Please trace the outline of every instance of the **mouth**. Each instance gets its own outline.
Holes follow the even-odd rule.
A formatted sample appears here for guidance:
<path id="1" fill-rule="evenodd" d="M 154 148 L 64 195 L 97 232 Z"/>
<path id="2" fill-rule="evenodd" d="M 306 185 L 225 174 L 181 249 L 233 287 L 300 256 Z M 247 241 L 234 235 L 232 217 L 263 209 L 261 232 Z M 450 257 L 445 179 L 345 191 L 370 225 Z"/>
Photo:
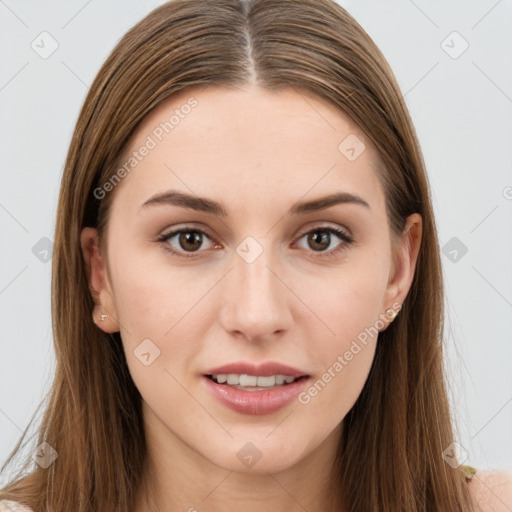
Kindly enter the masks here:
<path id="1" fill-rule="evenodd" d="M 264 415 L 271 414 L 291 405 L 304 390 L 312 378 L 308 375 L 299 375 L 295 376 L 282 374 L 266 375 L 208 373 L 202 375 L 202 381 L 206 389 L 220 404 L 240 414 L 247 415 Z"/>
<path id="2" fill-rule="evenodd" d="M 206 370 L 202 375 L 202 382 L 208 392 L 224 406 L 241 414 L 252 415 L 260 415 L 271 414 L 285 407 L 289 406 L 306 387 L 311 378 L 305 371 L 282 363 L 278 361 L 269 361 L 257 364 L 251 361 L 239 361 L 226 364 Z"/>
<path id="3" fill-rule="evenodd" d="M 285 387 L 309 377 L 308 375 L 296 376 L 289 376 L 281 374 L 269 375 L 264 376 L 244 374 L 207 374 L 204 376 L 217 384 L 230 387 L 234 389 L 249 391 L 260 391 L 271 390 L 277 388 Z"/>

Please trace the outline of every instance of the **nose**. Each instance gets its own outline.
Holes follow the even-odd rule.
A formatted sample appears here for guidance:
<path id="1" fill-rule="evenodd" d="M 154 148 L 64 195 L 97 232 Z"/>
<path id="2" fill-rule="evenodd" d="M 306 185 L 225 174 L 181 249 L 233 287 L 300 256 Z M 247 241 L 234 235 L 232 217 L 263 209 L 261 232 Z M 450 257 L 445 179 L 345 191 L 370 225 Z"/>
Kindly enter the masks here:
<path id="1" fill-rule="evenodd" d="M 261 341 L 276 338 L 283 335 L 291 327 L 293 319 L 291 310 L 293 294 L 287 286 L 286 277 L 282 275 L 282 266 L 277 265 L 275 260 L 271 255 L 271 249 L 261 247 L 262 252 L 252 261 L 256 249 L 253 243 L 250 248 L 253 254 L 241 251 L 233 255 L 233 268 L 226 277 L 225 285 L 222 291 L 222 306 L 220 314 L 220 320 L 224 329 L 233 336 L 254 341 Z"/>

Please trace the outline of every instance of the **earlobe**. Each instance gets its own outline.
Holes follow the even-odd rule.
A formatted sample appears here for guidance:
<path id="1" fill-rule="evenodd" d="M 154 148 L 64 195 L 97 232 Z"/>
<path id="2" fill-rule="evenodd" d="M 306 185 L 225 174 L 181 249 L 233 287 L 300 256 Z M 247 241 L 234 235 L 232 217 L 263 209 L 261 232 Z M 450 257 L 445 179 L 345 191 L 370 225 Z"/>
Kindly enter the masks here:
<path id="1" fill-rule="evenodd" d="M 116 319 L 117 315 L 114 299 L 108 285 L 108 277 L 106 271 L 106 266 L 100 253 L 98 236 L 96 228 L 87 227 L 82 230 L 81 237 L 81 244 L 84 261 L 86 269 L 89 288 L 95 304 L 93 315 L 93 321 L 102 331 L 111 333 L 119 331 L 119 325 Z"/>

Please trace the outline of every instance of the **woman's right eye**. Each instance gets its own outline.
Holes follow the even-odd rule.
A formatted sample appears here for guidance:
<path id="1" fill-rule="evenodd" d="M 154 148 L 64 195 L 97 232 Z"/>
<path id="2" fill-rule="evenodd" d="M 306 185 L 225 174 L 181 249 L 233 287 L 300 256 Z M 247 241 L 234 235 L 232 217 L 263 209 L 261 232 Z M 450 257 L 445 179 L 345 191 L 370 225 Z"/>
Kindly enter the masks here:
<path id="1" fill-rule="evenodd" d="M 203 242 L 202 237 L 206 237 L 210 239 L 204 231 L 196 228 L 180 228 L 169 233 L 163 234 L 157 241 L 162 242 L 164 249 L 174 255 L 186 258 L 195 257 L 195 254 L 187 254 L 187 248 L 193 253 L 197 252 L 200 248 Z M 170 241 L 175 238 L 179 246 L 178 248 L 182 253 L 171 248 Z"/>

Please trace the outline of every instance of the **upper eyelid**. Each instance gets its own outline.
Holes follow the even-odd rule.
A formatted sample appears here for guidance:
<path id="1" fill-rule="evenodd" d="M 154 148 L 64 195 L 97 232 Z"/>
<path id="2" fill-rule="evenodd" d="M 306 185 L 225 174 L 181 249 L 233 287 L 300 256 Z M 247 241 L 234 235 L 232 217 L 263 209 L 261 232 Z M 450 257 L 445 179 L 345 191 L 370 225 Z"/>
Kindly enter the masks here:
<path id="1" fill-rule="evenodd" d="M 332 228 L 338 229 L 344 231 L 347 235 L 351 235 L 351 231 L 343 226 L 338 225 L 334 223 L 327 221 L 312 221 L 322 223 L 310 227 L 300 231 L 301 236 L 311 231 L 323 229 Z M 182 227 L 170 228 L 168 232 L 164 230 L 160 236 L 168 236 L 173 235 L 179 232 L 186 231 L 197 231 L 205 234 L 211 238 L 216 238 L 209 235 L 207 228 L 192 226 L 194 225 L 186 225 Z"/>
<path id="2" fill-rule="evenodd" d="M 158 238 L 161 240 L 171 238 L 182 232 L 194 232 L 192 231 L 198 232 L 206 236 L 214 243 L 219 243 L 215 237 L 210 236 L 208 232 L 204 229 L 199 227 L 191 226 L 185 226 L 181 227 L 175 228 L 167 232 L 162 233 Z M 331 228 L 339 230 L 345 233 L 347 237 L 353 239 L 351 232 L 345 228 L 337 225 L 335 226 L 330 225 L 327 221 L 323 221 L 328 223 L 326 223 L 311 227 L 304 230 L 299 233 L 295 238 L 301 238 L 307 234 L 311 232 L 323 230 L 327 230 Z M 344 242 L 346 242 L 340 238 L 336 233 L 332 233 L 333 235 L 338 237 Z"/>

